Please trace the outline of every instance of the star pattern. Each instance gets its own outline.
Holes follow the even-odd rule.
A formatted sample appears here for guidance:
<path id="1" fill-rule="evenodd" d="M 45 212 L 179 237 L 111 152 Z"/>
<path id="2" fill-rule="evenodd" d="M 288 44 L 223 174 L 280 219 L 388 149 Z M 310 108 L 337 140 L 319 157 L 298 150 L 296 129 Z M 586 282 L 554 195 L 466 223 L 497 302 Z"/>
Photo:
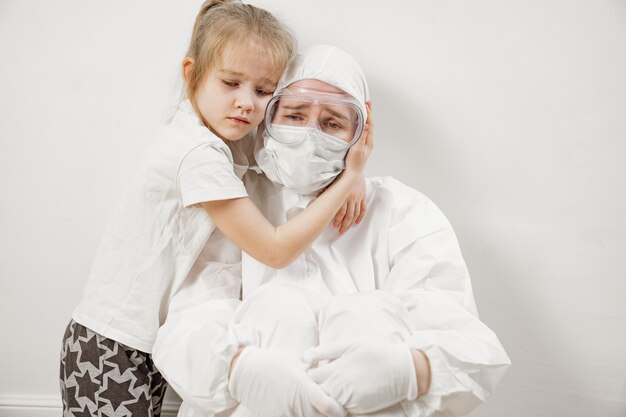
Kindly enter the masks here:
<path id="1" fill-rule="evenodd" d="M 150 400 L 146 399 L 145 395 L 142 393 L 139 397 L 135 403 L 125 404 L 124 407 L 129 410 L 132 416 L 142 416 L 146 414 L 146 410 L 152 410 L 152 405 Z"/>
<path id="2" fill-rule="evenodd" d="M 161 374 L 157 372 L 155 372 L 155 373 L 151 375 L 151 385 L 156 388 L 155 389 L 162 386 L 164 381 L 164 380 Z"/>
<path id="3" fill-rule="evenodd" d="M 77 323 L 73 326 L 73 341 L 74 343 L 78 340 L 80 336 L 86 338 L 88 337 L 87 333 L 87 329 L 83 326 Z"/>
<path id="4" fill-rule="evenodd" d="M 149 354 L 128 348 L 110 339 L 101 337 L 85 327 L 73 322 L 65 331 L 63 347 L 60 364 L 60 381 L 63 404 L 63 415 L 67 417 L 89 417 L 96 415 L 103 417 L 141 417 L 156 416 L 160 414 L 162 398 L 167 384 L 152 362 Z"/>
<path id="5" fill-rule="evenodd" d="M 135 364 L 138 364 L 139 367 L 143 367 L 145 372 L 148 373 L 149 371 L 148 367 L 146 363 L 147 359 L 147 355 L 138 351 L 133 351 L 131 355 L 129 357 L 131 361 Z"/>
<path id="6" fill-rule="evenodd" d="M 107 348 L 113 353 L 116 343 L 114 340 L 108 338 L 104 338 L 100 341 L 100 345 L 101 345 Z"/>
<path id="7" fill-rule="evenodd" d="M 135 377 L 134 380 L 134 386 L 135 388 L 139 386 L 145 385 L 147 384 L 149 379 L 148 380 L 147 375 L 138 368 L 136 368 L 131 370 L 132 375 Z"/>
<path id="8" fill-rule="evenodd" d="M 156 416 L 160 415 L 163 401 L 164 395 L 157 396 L 153 394 L 152 399 L 153 414 Z M 166 385 L 165 385 L 158 390 L 159 391 L 163 394 L 165 393 L 165 391 Z"/>
<path id="9" fill-rule="evenodd" d="M 78 389 L 78 395 L 89 399 L 95 406 L 96 402 L 96 394 L 101 384 L 96 383 L 91 379 L 89 371 L 85 371 L 84 375 L 76 377 L 76 381 Z"/>
<path id="10" fill-rule="evenodd" d="M 151 394 L 153 398 L 161 398 L 164 396 L 167 386 L 166 382 L 160 373 L 156 372 L 156 373 L 152 375 L 152 380 L 151 384 L 152 388 Z"/>
<path id="11" fill-rule="evenodd" d="M 107 376 L 108 373 L 116 368 L 106 363 L 103 363 L 102 372 L 96 376 L 96 381 L 101 385 L 103 385 L 104 381 L 104 377 Z"/>
<path id="12" fill-rule="evenodd" d="M 92 364 L 97 368 L 99 368 L 100 353 L 100 349 L 97 343 L 97 338 L 94 334 L 87 342 L 79 341 L 81 352 L 79 363 L 84 363 L 88 362 Z"/>
<path id="13" fill-rule="evenodd" d="M 67 387 L 66 390 L 66 394 L 65 398 L 66 402 L 66 406 L 71 410 L 73 408 L 80 408 L 80 404 L 78 402 L 76 397 L 76 393 L 77 387 L 73 386 L 75 387 Z"/>
<path id="14" fill-rule="evenodd" d="M 68 349 L 65 358 L 64 367 L 65 377 L 66 381 L 73 373 L 79 369 L 78 364 L 78 352 L 73 351 L 70 349 Z"/>
<path id="15" fill-rule="evenodd" d="M 72 413 L 73 417 L 92 417 L 92 414 L 87 406 L 85 404 L 85 406 L 82 410 L 78 411 L 73 411 Z"/>
<path id="16" fill-rule="evenodd" d="M 106 359 L 106 361 L 111 363 L 117 365 L 118 369 L 119 369 L 120 375 L 123 375 L 126 370 L 135 366 L 130 360 L 126 351 L 120 346 L 118 346 L 116 354 Z"/>
<path id="17" fill-rule="evenodd" d="M 136 400 L 134 396 L 130 391 L 130 387 L 131 381 L 129 380 L 119 383 L 110 378 L 107 378 L 107 389 L 102 392 L 101 397 L 109 400 L 114 410 L 116 410 L 123 402 L 131 400 Z"/>

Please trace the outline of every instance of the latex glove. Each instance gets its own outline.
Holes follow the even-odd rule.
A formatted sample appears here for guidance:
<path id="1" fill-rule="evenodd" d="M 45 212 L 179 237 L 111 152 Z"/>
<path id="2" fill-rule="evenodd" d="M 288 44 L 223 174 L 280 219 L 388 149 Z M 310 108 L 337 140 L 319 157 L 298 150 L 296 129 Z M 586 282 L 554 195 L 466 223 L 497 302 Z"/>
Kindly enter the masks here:
<path id="1" fill-rule="evenodd" d="M 257 417 L 344 417 L 347 412 L 306 375 L 307 364 L 290 352 L 247 346 L 240 354 L 231 372 L 228 387 L 231 396 L 250 411 Z"/>
<path id="2" fill-rule="evenodd" d="M 378 411 L 405 400 L 414 400 L 417 396 L 418 390 L 414 363 L 410 348 L 403 344 L 392 343 L 382 340 L 361 340 L 320 346 L 307 350 L 304 355 L 304 360 L 310 362 L 328 360 L 331 361 L 306 371 L 312 380 L 320 385 L 325 392 L 335 399 L 352 414 L 363 414 Z"/>

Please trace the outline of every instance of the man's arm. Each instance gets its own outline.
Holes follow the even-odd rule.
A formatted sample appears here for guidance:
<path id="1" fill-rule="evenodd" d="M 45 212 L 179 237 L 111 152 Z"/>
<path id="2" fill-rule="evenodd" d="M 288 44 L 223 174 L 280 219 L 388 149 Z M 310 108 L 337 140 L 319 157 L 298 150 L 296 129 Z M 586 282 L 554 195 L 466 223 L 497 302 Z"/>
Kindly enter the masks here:
<path id="1" fill-rule="evenodd" d="M 510 360 L 494 333 L 480 321 L 477 314 L 469 276 L 455 235 L 447 219 L 429 199 L 399 183 L 394 183 L 394 208 L 389 227 L 389 249 L 390 273 L 382 289 L 397 296 L 404 304 L 416 329 L 408 340 L 410 348 L 423 352 L 428 361 L 430 372 L 430 385 L 427 393 L 412 401 L 406 401 L 401 404 L 409 416 L 447 415 L 464 415 L 486 399 L 510 364 Z"/>

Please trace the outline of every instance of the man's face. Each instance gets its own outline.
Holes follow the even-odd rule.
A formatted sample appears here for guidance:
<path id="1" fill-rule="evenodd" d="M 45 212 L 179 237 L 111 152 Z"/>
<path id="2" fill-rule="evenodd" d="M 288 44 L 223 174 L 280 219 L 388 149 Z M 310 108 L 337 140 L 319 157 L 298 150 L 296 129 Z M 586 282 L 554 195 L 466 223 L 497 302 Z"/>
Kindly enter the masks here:
<path id="1" fill-rule="evenodd" d="M 359 122 L 359 115 L 356 107 L 351 102 L 353 98 L 343 91 L 318 80 L 301 80 L 290 85 L 285 93 L 277 103 L 271 123 L 279 125 L 297 126 L 315 128 L 329 135 L 347 142 L 352 142 L 356 133 Z"/>

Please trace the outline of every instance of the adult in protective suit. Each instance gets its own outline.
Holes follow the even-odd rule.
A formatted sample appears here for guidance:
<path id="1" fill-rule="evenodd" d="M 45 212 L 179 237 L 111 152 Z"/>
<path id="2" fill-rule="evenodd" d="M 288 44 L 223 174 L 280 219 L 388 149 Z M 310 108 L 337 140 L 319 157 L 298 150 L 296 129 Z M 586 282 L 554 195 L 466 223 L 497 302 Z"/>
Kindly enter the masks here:
<path id="1" fill-rule="evenodd" d="M 186 287 L 173 298 L 167 320 L 159 332 L 152 356 L 157 366 L 184 401 L 179 415 L 187 417 L 232 413 L 237 416 L 338 416 L 348 415 L 401 416 L 464 415 L 486 399 L 511 362 L 494 333 L 478 319 L 470 279 L 453 230 L 441 211 L 425 196 L 389 177 L 367 179 L 367 213 L 362 222 L 343 235 L 330 226 L 314 244 L 289 267 L 275 271 L 244 254 L 240 272 L 236 263 L 208 271 L 198 264 Z M 345 153 L 361 134 L 367 115 L 368 88 L 360 67 L 348 54 L 335 47 L 318 45 L 305 50 L 290 63 L 266 112 L 265 129 L 259 132 L 253 155 L 264 175 L 249 171 L 245 184 L 267 217 L 278 224 L 301 210 L 342 171 Z"/>

